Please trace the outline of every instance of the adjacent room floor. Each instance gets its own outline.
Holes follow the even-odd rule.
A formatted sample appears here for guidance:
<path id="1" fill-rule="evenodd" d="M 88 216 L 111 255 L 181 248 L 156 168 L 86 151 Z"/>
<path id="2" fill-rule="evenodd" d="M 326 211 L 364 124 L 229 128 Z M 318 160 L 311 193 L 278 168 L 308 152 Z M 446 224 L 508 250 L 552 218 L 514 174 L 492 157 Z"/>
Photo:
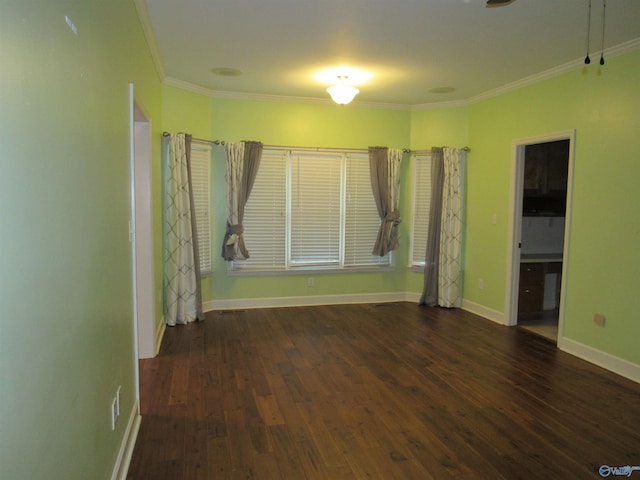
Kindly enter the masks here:
<path id="1" fill-rule="evenodd" d="M 129 472 L 129 479 L 179 480 L 208 479 L 517 479 L 597 479 L 600 466 L 640 465 L 640 385 L 558 350 L 550 341 L 517 328 L 506 328 L 464 311 L 422 307 L 407 302 L 383 306 L 355 305 L 262 309 L 225 313 L 210 312 L 204 322 L 167 329 L 159 357 L 141 362 L 141 405 L 143 418 Z"/>
<path id="2" fill-rule="evenodd" d="M 522 318 L 518 319 L 518 325 L 519 327 L 548 339 L 556 343 L 558 338 L 558 312 L 556 308 L 552 310 L 543 311 L 541 314 L 532 317 Z"/>

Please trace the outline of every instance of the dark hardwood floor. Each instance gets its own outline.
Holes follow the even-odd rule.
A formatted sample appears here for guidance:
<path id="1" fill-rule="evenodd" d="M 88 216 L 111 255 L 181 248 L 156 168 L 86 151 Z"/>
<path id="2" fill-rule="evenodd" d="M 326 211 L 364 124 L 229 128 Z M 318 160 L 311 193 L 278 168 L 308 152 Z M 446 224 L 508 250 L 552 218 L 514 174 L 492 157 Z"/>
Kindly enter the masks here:
<path id="1" fill-rule="evenodd" d="M 127 478 L 148 480 L 237 479 L 579 479 L 600 478 L 599 466 L 640 466 L 640 385 L 557 350 L 551 342 L 517 328 L 503 327 L 464 311 L 422 307 L 409 303 L 382 305 L 350 305 L 252 310 L 220 314 L 212 311 L 204 322 L 167 329 L 159 357 L 141 362 L 141 406 L 143 419 Z"/>

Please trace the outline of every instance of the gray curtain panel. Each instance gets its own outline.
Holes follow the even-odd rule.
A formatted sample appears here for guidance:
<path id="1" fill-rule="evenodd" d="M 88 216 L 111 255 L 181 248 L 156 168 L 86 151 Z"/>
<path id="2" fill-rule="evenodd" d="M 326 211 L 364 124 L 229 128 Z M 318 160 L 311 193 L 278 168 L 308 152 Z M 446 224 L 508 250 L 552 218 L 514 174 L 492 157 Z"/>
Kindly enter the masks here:
<path id="1" fill-rule="evenodd" d="M 444 177 L 444 156 L 443 149 L 434 147 L 432 150 L 432 173 L 431 177 L 432 181 L 431 206 L 429 225 L 427 236 L 427 247 L 425 260 L 424 279 L 424 288 L 419 303 L 420 305 L 435 306 L 438 304 L 438 290 L 440 243 L 442 212 Z"/>
<path id="2" fill-rule="evenodd" d="M 386 147 L 369 147 L 370 173 L 372 190 L 381 222 L 375 242 L 372 254 L 382 257 L 399 246 L 398 226 L 401 220 L 398 209 L 399 191 L 399 166 L 402 156 L 402 150 L 391 150 Z"/>
<path id="3" fill-rule="evenodd" d="M 188 177 L 189 207 L 191 220 L 192 240 L 191 244 L 193 249 L 195 284 L 195 304 L 197 320 L 202 321 L 205 319 L 202 306 L 201 282 L 200 259 L 198 237 L 198 227 L 195 212 L 195 204 L 193 190 L 193 182 L 191 158 L 191 153 L 192 135 L 185 134 L 185 144 L 186 162 Z M 200 228 L 209 228 L 209 226 L 202 225 Z"/>
<path id="4" fill-rule="evenodd" d="M 259 142 L 240 142 L 236 144 L 230 143 L 226 144 L 227 162 L 227 191 L 228 213 L 226 230 L 222 247 L 222 257 L 227 261 L 249 258 L 249 253 L 246 247 L 243 235 L 244 231 L 242 223 L 246 204 L 252 190 L 258 170 L 263 148 L 263 144 Z"/>

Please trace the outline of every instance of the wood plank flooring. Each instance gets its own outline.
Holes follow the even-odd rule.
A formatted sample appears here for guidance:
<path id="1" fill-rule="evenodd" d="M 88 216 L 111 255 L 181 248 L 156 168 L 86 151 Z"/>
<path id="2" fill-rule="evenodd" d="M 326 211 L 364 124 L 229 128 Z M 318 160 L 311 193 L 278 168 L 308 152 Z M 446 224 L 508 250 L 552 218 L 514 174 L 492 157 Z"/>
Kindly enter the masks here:
<path id="1" fill-rule="evenodd" d="M 551 342 L 519 329 L 500 326 L 464 311 L 422 307 L 409 303 L 383 305 L 349 305 L 248 310 L 221 314 L 211 311 L 204 322 L 167 329 L 159 357 L 141 362 L 141 406 L 143 419 L 127 478 L 136 480 L 259 479 L 347 479 L 597 479 L 599 466 L 640 466 L 640 385 L 557 350 Z"/>

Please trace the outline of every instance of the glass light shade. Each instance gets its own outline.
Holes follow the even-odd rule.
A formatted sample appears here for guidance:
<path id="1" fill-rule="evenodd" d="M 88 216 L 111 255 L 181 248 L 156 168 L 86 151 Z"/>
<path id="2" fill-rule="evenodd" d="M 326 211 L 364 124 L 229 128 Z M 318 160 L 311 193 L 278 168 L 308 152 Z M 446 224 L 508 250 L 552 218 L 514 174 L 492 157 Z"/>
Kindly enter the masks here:
<path id="1" fill-rule="evenodd" d="M 350 103 L 353 99 L 359 92 L 359 89 L 349 85 L 339 84 L 330 87 L 326 90 L 330 95 L 334 102 L 338 104 L 343 105 Z"/>

